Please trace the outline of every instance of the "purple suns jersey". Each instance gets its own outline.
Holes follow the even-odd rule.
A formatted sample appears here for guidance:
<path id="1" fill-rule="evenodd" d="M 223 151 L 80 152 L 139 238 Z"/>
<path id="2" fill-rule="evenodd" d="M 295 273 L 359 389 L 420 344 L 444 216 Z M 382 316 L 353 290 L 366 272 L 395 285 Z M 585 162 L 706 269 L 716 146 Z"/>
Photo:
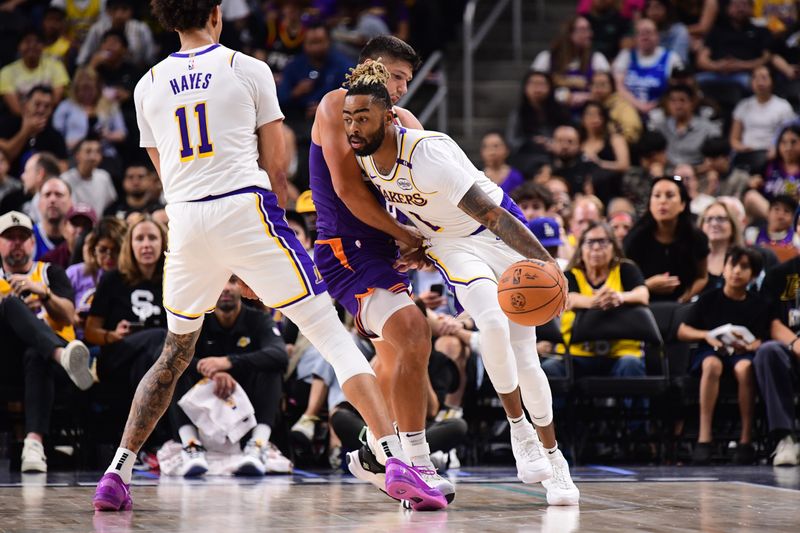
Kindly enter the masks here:
<path id="1" fill-rule="evenodd" d="M 309 164 L 310 186 L 313 200 L 317 214 L 317 230 L 320 238 L 337 237 L 354 237 L 362 239 L 376 239 L 391 240 L 390 236 L 360 221 L 356 216 L 352 214 L 335 192 L 330 172 L 324 158 L 322 148 L 313 142 L 310 147 L 309 158 Z M 368 183 L 367 185 L 381 205 L 385 205 L 384 200 L 373 186 Z"/>

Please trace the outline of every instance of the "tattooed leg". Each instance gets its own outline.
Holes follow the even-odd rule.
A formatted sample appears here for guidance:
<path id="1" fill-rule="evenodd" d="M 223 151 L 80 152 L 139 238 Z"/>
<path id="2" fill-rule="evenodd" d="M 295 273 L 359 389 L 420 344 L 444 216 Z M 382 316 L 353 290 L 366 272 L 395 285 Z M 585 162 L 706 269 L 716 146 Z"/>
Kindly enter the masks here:
<path id="1" fill-rule="evenodd" d="M 168 332 L 163 350 L 158 359 L 144 376 L 137 388 L 122 438 L 121 447 L 138 453 L 141 447 L 152 432 L 156 424 L 169 406 L 178 379 L 186 369 L 194 354 L 194 349 L 200 330 L 182 336 Z"/>

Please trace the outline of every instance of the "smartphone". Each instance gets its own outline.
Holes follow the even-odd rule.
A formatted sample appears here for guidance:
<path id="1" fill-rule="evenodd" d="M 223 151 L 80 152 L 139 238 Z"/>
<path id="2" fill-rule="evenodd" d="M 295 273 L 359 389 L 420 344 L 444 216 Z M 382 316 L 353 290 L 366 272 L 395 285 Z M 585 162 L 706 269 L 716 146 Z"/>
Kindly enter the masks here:
<path id="1" fill-rule="evenodd" d="M 444 285 L 442 284 L 434 284 L 430 286 L 430 291 L 437 294 L 441 297 L 444 293 Z"/>
<path id="2" fill-rule="evenodd" d="M 143 330 L 145 327 L 145 323 L 141 321 L 137 322 L 130 322 L 129 325 L 129 331 L 130 333 L 134 333 Z"/>

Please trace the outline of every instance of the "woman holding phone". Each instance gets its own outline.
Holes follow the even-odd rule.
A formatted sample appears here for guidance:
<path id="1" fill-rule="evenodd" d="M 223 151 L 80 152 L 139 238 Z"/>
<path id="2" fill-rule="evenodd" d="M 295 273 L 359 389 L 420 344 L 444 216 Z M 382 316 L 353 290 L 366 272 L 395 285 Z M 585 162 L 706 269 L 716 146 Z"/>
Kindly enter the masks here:
<path id="1" fill-rule="evenodd" d="M 165 229 L 148 215 L 139 215 L 131 223 L 123 241 L 118 260 L 118 268 L 107 273 L 101 278 L 96 290 L 86 322 L 85 335 L 87 342 L 101 347 L 97 368 L 98 376 L 101 382 L 125 383 L 131 385 L 131 392 L 152 362 L 151 358 L 166 337 L 166 316 L 162 301 L 162 277 L 167 239 Z"/>

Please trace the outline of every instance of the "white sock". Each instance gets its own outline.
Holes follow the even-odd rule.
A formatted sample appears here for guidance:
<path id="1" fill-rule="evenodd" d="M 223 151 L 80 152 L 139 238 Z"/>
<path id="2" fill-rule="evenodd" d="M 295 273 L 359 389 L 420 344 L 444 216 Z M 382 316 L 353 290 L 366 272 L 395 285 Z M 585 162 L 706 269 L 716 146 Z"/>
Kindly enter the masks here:
<path id="1" fill-rule="evenodd" d="M 190 424 L 188 424 L 179 428 L 179 431 L 178 431 L 182 446 L 185 447 L 192 443 L 200 444 L 200 441 L 196 427 Z"/>
<path id="2" fill-rule="evenodd" d="M 557 441 L 553 448 L 544 448 L 545 452 L 547 452 L 548 456 L 551 460 L 555 458 L 555 453 L 558 449 L 558 446 Z"/>
<path id="3" fill-rule="evenodd" d="M 405 463 L 409 464 L 408 458 L 402 448 L 400 439 L 396 434 L 392 434 L 383 437 L 377 438 L 377 443 L 383 451 L 387 458 L 392 457 L 396 458 Z"/>
<path id="4" fill-rule="evenodd" d="M 531 429 L 531 425 L 528 421 L 524 413 L 520 417 L 516 418 L 507 417 L 510 426 L 510 430 L 512 434 L 521 432 L 528 433 L 528 430 Z"/>
<path id="5" fill-rule="evenodd" d="M 413 466 L 422 466 L 429 467 L 433 465 L 430 459 L 430 450 L 426 438 L 426 431 L 424 430 L 413 432 L 400 432 L 399 436 L 403 450 L 411 460 Z"/>
<path id="6" fill-rule="evenodd" d="M 117 473 L 125 484 L 130 484 L 131 482 L 133 465 L 134 465 L 136 457 L 136 453 L 130 450 L 121 447 L 118 448 L 114 458 L 106 472 L 107 473 Z"/>
<path id="7" fill-rule="evenodd" d="M 251 440 L 260 441 L 262 445 L 266 445 L 270 438 L 271 434 L 271 427 L 265 424 L 257 424 L 252 433 Z"/>

